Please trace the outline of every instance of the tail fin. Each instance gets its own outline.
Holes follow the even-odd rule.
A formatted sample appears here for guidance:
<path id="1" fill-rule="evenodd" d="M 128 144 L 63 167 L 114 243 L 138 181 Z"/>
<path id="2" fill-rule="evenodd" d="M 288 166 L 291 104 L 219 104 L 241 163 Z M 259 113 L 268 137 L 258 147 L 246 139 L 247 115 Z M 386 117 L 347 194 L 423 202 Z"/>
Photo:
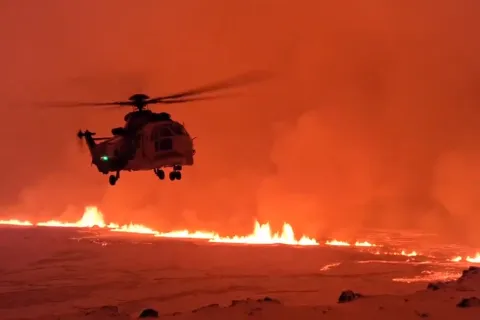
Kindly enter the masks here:
<path id="1" fill-rule="evenodd" d="M 94 150 L 96 146 L 96 145 L 95 141 L 93 137 L 96 134 L 87 130 L 82 132 L 80 129 L 79 132 L 77 134 L 78 138 L 80 139 L 84 138 L 86 142 L 91 154 L 93 155 Z"/>

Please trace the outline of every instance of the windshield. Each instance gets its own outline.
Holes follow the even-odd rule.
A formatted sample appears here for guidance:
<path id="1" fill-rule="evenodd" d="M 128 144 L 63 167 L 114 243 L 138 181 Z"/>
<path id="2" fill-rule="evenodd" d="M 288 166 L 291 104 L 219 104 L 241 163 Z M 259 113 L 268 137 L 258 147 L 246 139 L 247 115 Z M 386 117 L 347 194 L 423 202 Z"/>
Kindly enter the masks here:
<path id="1" fill-rule="evenodd" d="M 172 123 L 170 129 L 171 127 L 171 129 L 175 135 L 187 135 L 185 130 L 184 130 L 183 126 L 177 123 Z"/>

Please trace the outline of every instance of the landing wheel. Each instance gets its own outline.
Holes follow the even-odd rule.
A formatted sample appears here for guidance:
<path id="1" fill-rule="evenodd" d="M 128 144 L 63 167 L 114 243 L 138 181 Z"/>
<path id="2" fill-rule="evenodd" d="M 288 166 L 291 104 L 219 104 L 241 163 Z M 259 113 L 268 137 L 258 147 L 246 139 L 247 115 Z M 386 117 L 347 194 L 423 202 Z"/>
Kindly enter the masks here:
<path id="1" fill-rule="evenodd" d="M 165 173 L 164 171 L 160 169 L 156 169 L 155 172 L 155 173 L 160 180 L 164 180 L 165 178 Z"/>
<path id="2" fill-rule="evenodd" d="M 179 171 L 173 171 L 169 173 L 169 179 L 172 181 L 177 180 L 181 180 L 182 176 L 181 172 Z"/>
<path id="3" fill-rule="evenodd" d="M 118 179 L 115 175 L 110 175 L 109 177 L 109 181 L 110 185 L 114 186 L 116 183 Z"/>

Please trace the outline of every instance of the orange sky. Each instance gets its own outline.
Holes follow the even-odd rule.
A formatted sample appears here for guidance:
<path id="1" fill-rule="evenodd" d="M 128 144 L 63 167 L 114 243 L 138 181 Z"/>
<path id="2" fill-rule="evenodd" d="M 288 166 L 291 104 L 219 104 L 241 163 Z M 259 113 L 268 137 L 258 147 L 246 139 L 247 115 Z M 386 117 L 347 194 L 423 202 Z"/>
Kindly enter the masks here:
<path id="1" fill-rule="evenodd" d="M 0 215 L 32 219 L 79 217 L 85 204 L 99 205 L 110 221 L 148 223 L 163 230 L 181 227 L 214 229 L 220 232 L 250 232 L 254 217 L 278 226 L 286 219 L 300 233 L 320 235 L 342 227 L 350 229 L 373 225 L 432 226 L 468 235 L 469 240 L 480 240 L 474 228 L 480 206 L 479 104 L 480 100 L 480 43 L 478 39 L 480 4 L 476 0 L 450 1 L 378 1 L 304 1 L 300 8 L 285 0 L 229 0 L 167 2 L 150 0 L 132 3 L 124 0 L 93 2 L 52 1 L 23 3 L 0 0 L 0 71 L 1 115 L 0 137 L 2 145 Z M 44 110 L 32 104 L 47 101 L 79 101 L 121 99 L 141 90 L 155 97 L 255 69 L 268 68 L 276 73 L 275 80 L 243 89 L 246 96 L 164 108 L 182 122 L 196 139 L 196 165 L 186 170 L 182 182 L 159 181 L 152 172 L 125 173 L 114 188 L 91 165 L 86 149 L 80 151 L 75 135 L 77 129 L 89 129 L 101 135 L 109 134 L 111 127 L 122 125 L 125 111 L 96 109 Z"/>

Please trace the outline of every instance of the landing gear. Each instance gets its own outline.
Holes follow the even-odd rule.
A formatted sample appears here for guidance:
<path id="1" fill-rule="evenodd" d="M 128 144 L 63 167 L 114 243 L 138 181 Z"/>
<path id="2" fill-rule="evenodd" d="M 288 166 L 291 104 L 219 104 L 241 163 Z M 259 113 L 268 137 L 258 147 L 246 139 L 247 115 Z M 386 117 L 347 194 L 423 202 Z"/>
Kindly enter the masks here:
<path id="1" fill-rule="evenodd" d="M 119 178 L 120 176 L 120 172 L 118 171 L 117 170 L 116 175 L 110 175 L 109 178 L 109 182 L 111 186 L 114 186 Z"/>
<path id="2" fill-rule="evenodd" d="M 169 173 L 169 179 L 172 181 L 177 180 L 181 180 L 182 176 L 181 172 L 182 168 L 183 167 L 179 165 L 175 165 L 173 168 L 173 171 Z"/>
<path id="3" fill-rule="evenodd" d="M 179 165 L 175 165 L 174 167 L 173 165 L 173 171 L 170 172 L 168 177 L 170 181 L 179 180 L 181 180 L 182 176 L 181 172 L 182 168 L 183 167 Z M 166 176 L 165 171 L 161 169 L 153 169 L 153 170 L 155 174 L 160 180 L 164 180 Z"/>
<path id="4" fill-rule="evenodd" d="M 165 178 L 165 172 L 161 169 L 154 169 L 154 172 L 160 180 L 164 180 Z"/>
<path id="5" fill-rule="evenodd" d="M 181 180 L 182 176 L 180 171 L 173 171 L 169 173 L 169 179 L 172 181 L 177 180 Z"/>

